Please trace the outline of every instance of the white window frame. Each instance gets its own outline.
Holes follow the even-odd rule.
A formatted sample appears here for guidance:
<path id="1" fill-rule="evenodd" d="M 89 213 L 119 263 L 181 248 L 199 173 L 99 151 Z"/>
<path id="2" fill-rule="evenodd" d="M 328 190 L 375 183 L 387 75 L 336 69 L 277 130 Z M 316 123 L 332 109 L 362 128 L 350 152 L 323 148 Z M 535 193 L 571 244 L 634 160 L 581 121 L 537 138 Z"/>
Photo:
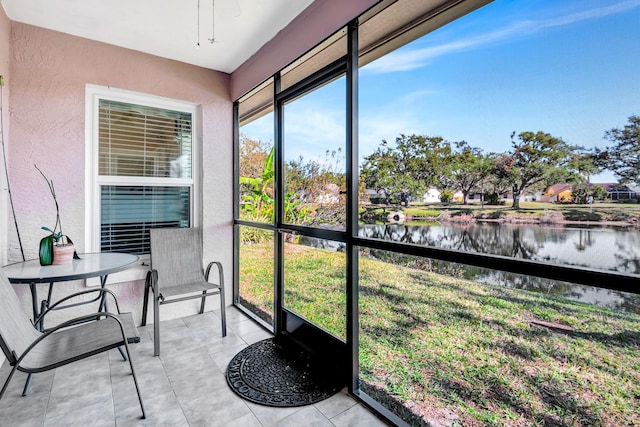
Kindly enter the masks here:
<path id="1" fill-rule="evenodd" d="M 200 105 L 194 103 L 142 93 L 96 85 L 86 84 L 85 97 L 85 252 L 100 252 L 100 185 L 137 185 L 158 184 L 164 186 L 190 186 L 190 224 L 194 227 L 201 225 L 201 200 L 202 196 L 201 183 L 202 164 L 200 152 L 202 139 L 200 117 Z M 192 178 L 158 178 L 98 176 L 98 127 L 99 102 L 102 99 L 189 113 L 192 118 Z M 149 263 L 149 255 L 142 255 L 138 266 L 109 276 L 107 283 L 117 283 L 144 279 Z M 85 281 L 87 286 L 99 285 L 99 280 L 96 278 Z"/>

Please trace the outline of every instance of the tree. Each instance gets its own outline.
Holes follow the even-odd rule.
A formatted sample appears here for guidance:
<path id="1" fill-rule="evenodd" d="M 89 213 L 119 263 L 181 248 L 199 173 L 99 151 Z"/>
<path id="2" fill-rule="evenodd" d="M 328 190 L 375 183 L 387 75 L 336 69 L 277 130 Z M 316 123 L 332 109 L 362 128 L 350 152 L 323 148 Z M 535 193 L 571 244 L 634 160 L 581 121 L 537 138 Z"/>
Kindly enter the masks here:
<path id="1" fill-rule="evenodd" d="M 455 150 L 452 155 L 450 163 L 451 167 L 451 177 L 452 187 L 461 191 L 463 195 L 463 204 L 467 204 L 467 198 L 469 194 L 490 172 L 490 164 L 487 157 L 483 154 L 481 149 L 469 146 L 468 142 L 463 141 L 455 143 Z"/>
<path id="2" fill-rule="evenodd" d="M 272 147 L 272 143 L 252 139 L 243 134 L 240 135 L 239 158 L 239 175 L 243 177 L 257 178 L 261 176 L 264 168 L 265 161 L 270 152 Z"/>
<path id="3" fill-rule="evenodd" d="M 513 209 L 519 209 L 521 195 L 525 189 L 536 184 L 548 182 L 558 176 L 566 176 L 568 172 L 568 160 L 572 152 L 579 148 L 570 146 L 561 139 L 544 132 L 522 132 L 516 137 L 515 132 L 511 134 L 512 148 L 510 152 L 497 155 L 494 159 L 494 172 L 498 178 L 509 183 L 513 192 Z"/>
<path id="4" fill-rule="evenodd" d="M 506 194 L 511 190 L 512 186 L 511 182 L 507 179 L 509 175 L 502 174 L 496 170 L 498 162 L 502 161 L 502 157 L 506 155 L 503 153 L 489 153 L 487 156 L 487 161 L 489 169 L 489 172 L 486 179 L 481 180 L 481 189 L 483 196 L 486 195 L 487 204 L 492 205 L 504 205 L 504 200 L 500 199 L 502 195 Z"/>
<path id="5" fill-rule="evenodd" d="M 628 124 L 621 129 L 614 128 L 605 132 L 604 138 L 613 144 L 602 151 L 597 150 L 597 154 L 598 162 L 605 167 L 613 172 L 619 179 L 621 183 L 632 183 L 640 184 L 640 116 L 631 115 L 628 119 Z"/>
<path id="6" fill-rule="evenodd" d="M 602 167 L 598 165 L 597 158 L 594 152 L 585 150 L 578 150 L 571 154 L 568 163 L 569 170 L 576 171 L 582 182 L 590 183 L 591 176 L 599 173 L 602 171 Z"/>
<path id="7" fill-rule="evenodd" d="M 587 204 L 589 201 L 589 196 L 592 196 L 592 191 L 590 187 L 586 184 L 577 184 L 572 187 L 571 193 L 572 203 L 577 204 Z"/>
<path id="8" fill-rule="evenodd" d="M 274 149 L 272 148 L 267 155 L 257 177 L 249 176 L 240 176 L 240 182 L 241 186 L 245 186 L 250 191 L 245 190 L 241 191 L 242 201 L 242 212 L 246 212 L 250 218 L 264 221 L 273 218 L 273 208 L 274 204 L 273 197 L 273 187 L 275 171 L 274 168 Z"/>
<path id="9" fill-rule="evenodd" d="M 343 166 L 344 156 L 340 147 L 336 150 L 326 150 L 324 159 L 306 161 L 301 155 L 297 160 L 290 160 L 285 166 L 285 187 L 286 191 L 297 193 L 300 198 L 308 202 L 315 202 L 329 188 L 333 187 L 342 190 L 346 189 L 346 177 Z"/>
<path id="10" fill-rule="evenodd" d="M 326 150 L 324 159 L 306 161 L 302 156 L 285 164 L 284 177 L 285 197 L 285 221 L 298 224 L 314 225 L 327 224 L 346 224 L 346 176 L 344 172 L 344 155 L 340 147 L 336 150 Z M 287 209 L 288 204 L 297 208 L 295 209 Z"/>
<path id="11" fill-rule="evenodd" d="M 592 196 L 595 201 L 603 201 L 607 199 L 609 195 L 607 191 L 603 186 L 599 185 L 594 185 L 592 188 Z"/>
<path id="12" fill-rule="evenodd" d="M 273 209 L 274 205 L 273 198 L 274 192 L 273 188 L 274 180 L 274 152 L 272 144 L 250 138 L 243 134 L 240 136 L 239 157 L 239 173 L 241 205 L 241 218 L 262 221 L 269 221 L 273 216 Z"/>
<path id="13" fill-rule="evenodd" d="M 412 195 L 421 195 L 431 186 L 446 187 L 449 181 L 450 175 L 451 144 L 440 137 L 432 137 L 425 135 L 408 135 L 401 134 L 396 140 L 395 146 L 391 146 L 385 139 L 371 155 L 365 157 L 361 170 L 361 176 L 368 188 L 383 189 L 387 195 L 393 196 L 408 192 Z"/>
<path id="14" fill-rule="evenodd" d="M 572 202 L 576 204 L 584 204 L 591 203 L 595 201 L 607 199 L 606 198 L 608 194 L 604 187 L 599 185 L 583 184 L 575 184 L 572 189 Z"/>

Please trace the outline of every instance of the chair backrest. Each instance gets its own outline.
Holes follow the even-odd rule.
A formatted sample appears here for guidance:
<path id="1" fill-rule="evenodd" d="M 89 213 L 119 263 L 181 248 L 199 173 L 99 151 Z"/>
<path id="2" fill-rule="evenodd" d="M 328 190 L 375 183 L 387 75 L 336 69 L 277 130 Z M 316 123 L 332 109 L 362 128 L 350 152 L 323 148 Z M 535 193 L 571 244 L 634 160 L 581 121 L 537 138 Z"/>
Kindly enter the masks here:
<path id="1" fill-rule="evenodd" d="M 192 283 L 204 280 L 202 234 L 201 228 L 159 228 L 150 230 L 151 258 L 151 267 L 158 271 L 158 288 L 188 283 Z"/>
<path id="2" fill-rule="evenodd" d="M 41 334 L 34 327 L 27 316 L 12 286 L 3 272 L 0 269 L 0 346 L 10 362 L 16 361 L 11 353 L 14 350 L 18 358 L 26 349 Z"/>

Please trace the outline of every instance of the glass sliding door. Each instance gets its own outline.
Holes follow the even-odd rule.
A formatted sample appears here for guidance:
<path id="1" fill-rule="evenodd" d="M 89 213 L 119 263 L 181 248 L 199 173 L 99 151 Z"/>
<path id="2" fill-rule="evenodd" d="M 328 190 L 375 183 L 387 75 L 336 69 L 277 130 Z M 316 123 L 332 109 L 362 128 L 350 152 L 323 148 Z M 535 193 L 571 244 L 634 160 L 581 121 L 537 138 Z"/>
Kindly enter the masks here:
<path id="1" fill-rule="evenodd" d="M 343 357 L 346 339 L 346 290 L 347 286 L 345 246 L 346 238 L 346 77 L 341 68 L 336 71 L 332 69 L 290 88 L 277 103 L 281 129 L 282 225 L 279 229 L 281 241 L 281 298 L 282 332 L 293 335 L 307 347 L 317 347 L 318 340 L 324 342 L 323 346 L 337 346 L 338 359 Z"/>
<path id="2" fill-rule="evenodd" d="M 287 309 L 341 340 L 346 342 L 346 259 L 344 251 L 344 243 L 284 233 L 284 288 L 283 305 Z"/>

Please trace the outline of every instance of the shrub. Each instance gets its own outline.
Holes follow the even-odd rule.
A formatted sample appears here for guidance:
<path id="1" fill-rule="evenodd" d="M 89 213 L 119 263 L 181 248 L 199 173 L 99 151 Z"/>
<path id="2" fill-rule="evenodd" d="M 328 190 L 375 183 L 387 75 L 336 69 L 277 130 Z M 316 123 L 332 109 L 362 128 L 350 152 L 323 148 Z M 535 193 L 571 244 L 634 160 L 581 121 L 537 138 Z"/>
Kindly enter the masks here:
<path id="1" fill-rule="evenodd" d="M 540 223 L 545 224 L 554 224 L 559 223 L 565 220 L 564 216 L 562 212 L 550 210 L 545 210 L 543 214 L 540 217 Z"/>
<path id="2" fill-rule="evenodd" d="M 441 222 L 448 222 L 450 221 L 452 216 L 450 212 L 448 211 L 444 211 L 438 215 L 436 219 Z"/>
<path id="3" fill-rule="evenodd" d="M 503 205 L 505 204 L 504 200 L 501 200 L 500 196 L 498 193 L 494 192 L 487 195 L 487 199 L 485 203 L 487 205 Z"/>
<path id="4" fill-rule="evenodd" d="M 272 231 L 255 227 L 247 226 L 241 226 L 239 238 L 241 243 L 259 243 L 267 241 L 273 237 Z M 268 223 L 271 219 L 269 217 L 257 215 L 254 214 L 243 218 L 249 221 L 252 221 L 264 223 Z"/>
<path id="5" fill-rule="evenodd" d="M 453 192 L 450 190 L 446 189 L 441 192 L 440 199 L 442 203 L 448 203 L 452 201 L 453 197 Z"/>
<path id="6" fill-rule="evenodd" d="M 617 203 L 624 204 L 638 204 L 638 199 L 622 199 L 617 201 L 619 202 Z"/>

